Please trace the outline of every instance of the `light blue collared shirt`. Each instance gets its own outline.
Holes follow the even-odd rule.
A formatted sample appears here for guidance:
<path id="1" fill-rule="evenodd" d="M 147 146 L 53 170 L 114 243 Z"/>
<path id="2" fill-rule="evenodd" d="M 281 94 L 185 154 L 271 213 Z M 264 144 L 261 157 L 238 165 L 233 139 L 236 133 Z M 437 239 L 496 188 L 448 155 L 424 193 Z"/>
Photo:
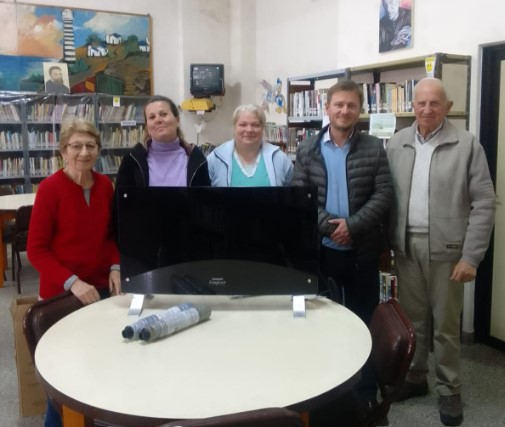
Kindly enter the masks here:
<path id="1" fill-rule="evenodd" d="M 341 218 L 347 218 L 349 215 L 349 204 L 346 165 L 346 159 L 350 149 L 350 139 L 354 133 L 354 130 L 341 148 L 331 140 L 329 127 L 327 131 L 321 140 L 321 152 L 325 162 L 327 173 L 327 196 L 325 209 L 331 214 Z M 348 245 L 340 245 L 328 237 L 323 237 L 322 244 L 332 249 L 343 250 L 347 250 L 352 248 Z"/>

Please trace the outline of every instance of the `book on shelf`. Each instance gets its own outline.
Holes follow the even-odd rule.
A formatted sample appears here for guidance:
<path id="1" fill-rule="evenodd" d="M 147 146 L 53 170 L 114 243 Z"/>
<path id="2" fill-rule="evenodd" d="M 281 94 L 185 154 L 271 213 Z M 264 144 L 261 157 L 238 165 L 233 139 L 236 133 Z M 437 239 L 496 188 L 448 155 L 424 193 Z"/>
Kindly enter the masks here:
<path id="1" fill-rule="evenodd" d="M 0 159 L 0 177 L 13 178 L 22 177 L 24 173 L 24 159 L 21 157 L 9 157 Z"/>
<path id="2" fill-rule="evenodd" d="M 18 110 L 18 107 L 13 103 L 1 103 L 0 106 L 0 121 L 10 122 L 20 122 L 20 114 Z"/>
<path id="3" fill-rule="evenodd" d="M 313 89 L 311 90 L 301 91 L 290 94 L 290 108 L 289 115 L 292 117 L 321 117 L 324 113 L 328 89 Z"/>
<path id="4" fill-rule="evenodd" d="M 398 295 L 397 276 L 393 274 L 386 272 L 380 272 L 380 302 L 386 302 L 391 299 L 397 299 Z"/>
<path id="5" fill-rule="evenodd" d="M 283 144 L 287 144 L 288 138 L 288 133 L 286 125 L 276 125 L 271 123 L 267 123 L 265 127 L 265 140 L 272 143 Z"/>
<path id="6" fill-rule="evenodd" d="M 12 115 L 13 120 L 17 122 L 20 122 L 20 116 L 19 116 L 17 107 L 12 103 L 8 105 L 10 106 L 9 107 Z"/>
<path id="7" fill-rule="evenodd" d="M 7 130 L 0 132 L 0 149 L 5 150 L 22 150 L 22 141 L 20 137 L 20 133 L 16 131 Z"/>
<path id="8" fill-rule="evenodd" d="M 317 134 L 321 129 L 307 128 L 290 128 L 289 130 L 288 141 L 286 149 L 286 153 L 291 155 L 295 156 L 297 151 L 298 145 L 307 138 Z"/>
<path id="9" fill-rule="evenodd" d="M 34 129 L 28 131 L 28 149 L 51 149 L 56 150 L 59 148 L 59 144 L 58 140 L 57 133 L 47 130 L 40 130 Z"/>
<path id="10" fill-rule="evenodd" d="M 108 174 L 113 174 L 117 173 L 119 167 L 123 156 L 113 155 L 108 154 L 106 155 L 101 155 L 98 160 L 99 165 L 102 172 Z"/>
<path id="11" fill-rule="evenodd" d="M 132 147 L 139 142 L 141 142 L 143 137 L 144 131 L 144 125 L 138 125 L 140 126 L 129 128 L 131 127 L 118 127 L 102 129 L 100 132 L 100 136 L 103 143 L 103 148 L 127 148 Z"/>
<path id="12" fill-rule="evenodd" d="M 413 112 L 412 105 L 413 88 L 417 81 L 415 80 L 407 80 L 401 83 L 379 82 L 371 84 L 367 83 L 362 83 L 364 97 L 363 110 L 364 114 L 381 113 L 398 113 Z"/>
<path id="13" fill-rule="evenodd" d="M 31 156 L 29 159 L 30 173 L 32 177 L 46 177 L 52 174 L 64 166 L 63 159 L 59 156 L 49 156 L 49 157 L 40 155 L 42 156 Z"/>

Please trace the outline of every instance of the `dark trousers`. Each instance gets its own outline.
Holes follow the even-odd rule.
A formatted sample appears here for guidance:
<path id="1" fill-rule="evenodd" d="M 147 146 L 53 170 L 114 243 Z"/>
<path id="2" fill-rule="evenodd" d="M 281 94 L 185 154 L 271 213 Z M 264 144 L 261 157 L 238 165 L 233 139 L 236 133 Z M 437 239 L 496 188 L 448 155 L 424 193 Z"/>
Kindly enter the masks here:
<path id="1" fill-rule="evenodd" d="M 379 302 L 379 257 L 374 255 L 357 255 L 355 251 L 339 251 L 321 246 L 321 269 L 322 279 L 320 285 L 319 294 L 324 295 L 335 301 L 344 305 L 362 319 L 368 327 L 375 307 Z M 378 390 L 376 378 L 370 359 L 368 359 L 361 371 L 361 379 L 352 391 L 340 397 L 336 401 L 328 403 L 310 413 L 310 427 L 333 427 L 337 424 L 346 425 L 353 425 L 349 420 L 353 420 L 357 411 L 363 411 L 359 399 L 366 401 L 376 399 Z M 354 399 L 357 394 L 358 400 Z"/>
<path id="2" fill-rule="evenodd" d="M 343 304 L 347 308 L 360 317 L 368 327 L 370 323 L 373 312 L 379 301 L 380 282 L 379 277 L 379 254 L 369 254 L 359 255 L 354 251 L 337 251 L 322 245 L 321 254 L 321 271 L 324 279 L 321 292 L 327 292 L 331 299 Z M 377 394 L 377 384 L 370 360 L 368 360 L 362 370 L 362 377 L 356 387 L 356 391 L 363 400 L 375 399 Z"/>

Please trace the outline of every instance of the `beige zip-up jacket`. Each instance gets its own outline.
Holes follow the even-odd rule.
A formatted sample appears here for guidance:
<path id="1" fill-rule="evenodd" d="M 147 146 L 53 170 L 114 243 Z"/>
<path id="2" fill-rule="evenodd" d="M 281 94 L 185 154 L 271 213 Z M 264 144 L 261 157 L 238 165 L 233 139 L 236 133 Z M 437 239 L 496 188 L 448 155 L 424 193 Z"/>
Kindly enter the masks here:
<path id="1" fill-rule="evenodd" d="M 488 247 L 493 227 L 495 208 L 495 193 L 483 147 L 472 134 L 455 126 L 445 119 L 439 137 L 440 143 L 433 152 L 429 173 L 429 230 L 430 256 L 433 261 L 457 261 L 462 260 L 475 267 L 481 262 Z M 393 250 L 399 254 L 406 254 L 407 216 L 415 154 L 415 137 L 417 126 L 417 121 L 410 127 L 402 130 L 393 136 L 387 145 L 387 154 L 395 192 L 395 197 L 390 219 L 390 242 Z"/>

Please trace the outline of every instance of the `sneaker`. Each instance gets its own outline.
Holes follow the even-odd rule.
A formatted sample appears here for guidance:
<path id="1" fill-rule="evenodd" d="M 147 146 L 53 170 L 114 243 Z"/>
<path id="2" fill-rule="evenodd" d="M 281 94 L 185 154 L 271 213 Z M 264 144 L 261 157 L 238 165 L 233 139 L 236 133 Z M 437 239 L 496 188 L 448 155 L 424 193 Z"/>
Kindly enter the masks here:
<path id="1" fill-rule="evenodd" d="M 458 426 L 462 423 L 463 419 L 463 408 L 460 394 L 454 394 L 456 395 L 440 396 L 439 399 L 439 407 L 440 419 L 442 423 L 446 426 Z"/>
<path id="2" fill-rule="evenodd" d="M 429 391 L 429 387 L 427 381 L 418 384 L 405 381 L 401 387 L 399 392 L 394 401 L 396 402 L 400 402 L 413 397 L 423 396 L 427 395 Z"/>

